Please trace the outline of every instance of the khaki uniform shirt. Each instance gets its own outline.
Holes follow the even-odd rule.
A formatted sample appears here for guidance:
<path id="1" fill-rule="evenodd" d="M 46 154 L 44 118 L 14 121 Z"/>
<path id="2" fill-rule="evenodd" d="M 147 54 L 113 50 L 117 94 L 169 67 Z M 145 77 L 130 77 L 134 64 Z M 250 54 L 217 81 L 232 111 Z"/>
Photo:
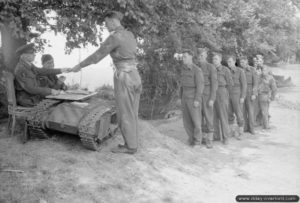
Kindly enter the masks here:
<path id="1" fill-rule="evenodd" d="M 216 67 L 218 80 L 218 86 L 220 87 L 224 87 L 228 89 L 228 91 L 232 89 L 233 83 L 232 77 L 230 71 L 227 67 L 221 65 L 221 66 Z"/>
<path id="2" fill-rule="evenodd" d="M 15 69 L 15 85 L 17 100 L 20 104 L 24 98 L 25 101 L 26 99 L 30 100 L 31 97 L 38 96 L 42 98 L 43 97 L 51 94 L 51 89 L 47 87 L 41 87 L 37 79 L 38 75 L 51 75 L 60 74 L 62 70 L 58 69 L 44 69 L 35 67 L 34 65 L 21 60 L 20 60 Z M 35 99 L 35 104 L 38 100 L 40 99 Z"/>
<path id="3" fill-rule="evenodd" d="M 241 92 L 241 98 L 245 98 L 246 97 L 247 87 L 247 83 L 245 74 L 243 70 L 237 67 L 233 68 L 235 69 L 229 69 L 232 75 L 233 83 L 233 87 L 231 93 L 232 94 L 239 92 Z"/>
<path id="4" fill-rule="evenodd" d="M 186 67 L 182 70 L 180 79 L 181 85 L 180 92 L 180 96 L 181 100 L 183 98 L 193 99 L 200 102 L 204 87 L 204 79 L 202 71 L 199 67 L 193 64 L 191 67 L 184 66 Z"/>
<path id="5" fill-rule="evenodd" d="M 126 30 L 121 26 L 117 28 L 110 35 L 101 45 L 99 49 L 90 56 L 80 63 L 80 67 L 85 67 L 91 64 L 96 64 L 106 56 L 107 56 L 109 53 L 112 58 L 113 61 L 116 66 L 121 62 L 126 61 L 135 61 L 136 57 L 135 55 L 137 50 L 137 43 L 135 38 L 132 32 Z"/>
<path id="6" fill-rule="evenodd" d="M 254 70 L 254 67 L 249 66 L 244 69 L 242 70 L 244 70 L 247 82 L 247 91 L 251 93 L 251 95 L 255 95 L 257 96 L 258 92 L 257 94 L 258 78 L 255 68 Z"/>
<path id="7" fill-rule="evenodd" d="M 201 63 L 200 61 L 198 65 L 199 65 L 202 71 L 204 78 L 204 85 L 205 85 L 203 93 L 205 95 L 209 95 L 210 100 L 214 101 L 216 98 L 216 93 L 218 86 L 218 80 L 217 71 L 215 67 L 211 64 L 207 62 Z"/>
<path id="8" fill-rule="evenodd" d="M 273 77 L 274 76 L 268 75 L 266 76 L 260 75 L 259 79 L 258 88 L 258 94 L 267 94 L 269 95 L 271 100 L 274 100 L 277 92 L 277 88 L 276 83 Z"/>

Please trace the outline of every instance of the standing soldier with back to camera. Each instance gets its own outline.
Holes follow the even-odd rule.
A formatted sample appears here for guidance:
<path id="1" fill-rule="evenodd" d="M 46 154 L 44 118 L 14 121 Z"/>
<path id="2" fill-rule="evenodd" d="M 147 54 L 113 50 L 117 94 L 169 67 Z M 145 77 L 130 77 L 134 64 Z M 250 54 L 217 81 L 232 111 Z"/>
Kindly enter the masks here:
<path id="1" fill-rule="evenodd" d="M 244 124 L 243 111 L 242 111 L 246 95 L 247 87 L 247 83 L 245 74 L 243 70 L 235 66 L 236 60 L 234 56 L 229 56 L 227 60 L 227 63 L 231 73 L 234 85 L 229 93 L 229 123 L 231 132 L 232 132 L 237 139 L 240 139 L 241 135 L 242 135 L 244 130 L 243 128 Z M 235 131 L 233 127 L 233 122 L 234 124 L 235 116 L 237 121 L 238 127 L 238 132 Z"/>
<path id="2" fill-rule="evenodd" d="M 266 66 L 261 66 L 262 73 L 259 77 L 258 82 L 258 97 L 259 107 L 261 111 L 262 117 L 263 130 L 264 129 L 268 129 L 270 128 L 269 123 L 269 108 L 270 102 L 274 100 L 277 92 L 277 88 L 276 83 L 272 75 L 269 74 L 268 69 Z"/>
<path id="3" fill-rule="evenodd" d="M 229 131 L 228 116 L 229 94 L 229 92 L 232 87 L 233 83 L 231 75 L 229 69 L 221 64 L 222 58 L 222 54 L 218 53 L 213 53 L 213 63 L 217 70 L 218 86 L 215 103 L 214 104 L 214 136 L 216 139 L 220 139 L 222 140 L 224 144 L 228 144 Z M 219 130 L 221 125 L 221 131 Z"/>
<path id="4" fill-rule="evenodd" d="M 180 97 L 182 106 L 182 110 L 183 120 L 184 127 L 188 135 L 188 142 L 191 146 L 198 145 L 202 145 L 201 115 L 201 97 L 204 87 L 204 80 L 202 72 L 200 68 L 193 63 L 193 51 L 187 48 L 183 50 L 183 54 L 182 59 L 183 63 L 182 67 L 180 80 L 181 84 L 180 91 Z"/>
<path id="5" fill-rule="evenodd" d="M 198 66 L 202 69 L 202 71 L 204 79 L 204 88 L 202 96 L 202 119 L 203 122 L 205 119 L 205 129 L 202 129 L 204 133 L 205 130 L 206 135 L 204 134 L 205 141 L 207 148 L 212 148 L 213 134 L 214 129 L 213 122 L 213 118 L 214 114 L 213 109 L 214 102 L 216 98 L 216 93 L 218 86 L 217 72 L 215 67 L 211 64 L 207 62 L 207 49 L 205 48 L 198 48 L 197 51 Z"/>
<path id="6" fill-rule="evenodd" d="M 244 131 L 246 132 L 250 132 L 251 134 L 255 134 L 254 127 L 254 108 L 255 102 L 257 95 L 257 85 L 258 81 L 257 75 L 255 69 L 248 64 L 248 58 L 244 56 L 240 58 L 240 65 L 241 67 L 244 71 L 246 76 L 247 84 L 247 92 L 244 105 L 243 107 L 244 121 Z"/>
<path id="7" fill-rule="evenodd" d="M 124 140 L 124 145 L 120 144 L 116 147 L 112 149 L 112 153 L 122 153 L 133 154 L 137 152 L 138 144 L 138 112 L 140 96 L 142 89 L 141 79 L 137 69 L 136 53 L 137 49 L 137 42 L 132 32 L 125 29 L 120 22 L 124 15 L 116 11 L 112 11 L 107 13 L 105 19 L 105 23 L 107 28 L 111 35 L 103 42 L 98 50 L 73 68 L 74 71 L 78 71 L 83 68 L 92 64 L 96 64 L 109 54 L 111 57 L 116 68 L 114 75 L 114 88 L 116 103 L 118 123 Z"/>

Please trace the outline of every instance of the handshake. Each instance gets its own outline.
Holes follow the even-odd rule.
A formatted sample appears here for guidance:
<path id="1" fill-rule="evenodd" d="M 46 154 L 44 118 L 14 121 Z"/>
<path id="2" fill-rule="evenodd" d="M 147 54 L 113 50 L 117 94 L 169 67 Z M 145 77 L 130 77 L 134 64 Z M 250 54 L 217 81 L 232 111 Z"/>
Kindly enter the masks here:
<path id="1" fill-rule="evenodd" d="M 72 68 L 62 68 L 61 71 L 63 73 L 77 72 L 81 70 L 81 69 L 80 65 L 77 65 Z"/>

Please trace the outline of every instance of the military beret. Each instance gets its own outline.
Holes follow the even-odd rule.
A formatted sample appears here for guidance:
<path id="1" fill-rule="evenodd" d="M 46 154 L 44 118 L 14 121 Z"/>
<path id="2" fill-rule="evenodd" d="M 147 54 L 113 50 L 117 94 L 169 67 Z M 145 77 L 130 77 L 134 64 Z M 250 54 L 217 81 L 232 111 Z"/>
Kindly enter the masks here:
<path id="1" fill-rule="evenodd" d="M 44 54 L 44 56 L 43 54 L 41 58 L 42 64 L 43 64 L 48 61 L 53 60 L 53 59 L 52 55 L 48 54 Z"/>
<path id="2" fill-rule="evenodd" d="M 204 52 L 208 52 L 208 49 L 204 47 L 205 48 L 197 48 L 197 54 L 202 54 Z"/>
<path id="3" fill-rule="evenodd" d="M 16 54 L 19 55 L 26 53 L 34 53 L 35 51 L 34 44 L 32 43 L 28 44 L 27 44 L 20 47 L 16 50 Z"/>
<path id="4" fill-rule="evenodd" d="M 213 52 L 212 55 L 215 56 L 220 56 L 218 57 L 222 58 L 222 53 L 218 52 Z"/>
<path id="5" fill-rule="evenodd" d="M 236 60 L 236 56 L 233 54 L 229 54 L 227 55 L 226 56 L 226 60 L 229 60 L 231 58 L 234 60 Z"/>
<path id="6" fill-rule="evenodd" d="M 184 47 L 186 48 L 182 48 L 181 53 L 188 53 L 192 55 L 193 57 L 194 53 L 194 52 L 192 48 L 188 48 Z"/>
<path id="7" fill-rule="evenodd" d="M 124 16 L 121 12 L 117 11 L 110 11 L 106 13 L 105 18 L 114 18 L 120 20 L 121 22 Z"/>
<path id="8" fill-rule="evenodd" d="M 238 59 L 241 60 L 248 60 L 248 57 L 246 56 L 242 56 Z"/>

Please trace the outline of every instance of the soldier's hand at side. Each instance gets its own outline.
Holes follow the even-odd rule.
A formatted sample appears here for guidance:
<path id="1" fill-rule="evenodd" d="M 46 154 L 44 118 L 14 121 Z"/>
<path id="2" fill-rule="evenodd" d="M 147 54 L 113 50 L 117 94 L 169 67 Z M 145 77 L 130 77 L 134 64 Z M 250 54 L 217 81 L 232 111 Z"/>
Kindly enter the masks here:
<path id="1" fill-rule="evenodd" d="M 51 94 L 54 95 L 59 95 L 60 93 L 60 91 L 59 90 L 51 89 Z"/>
<path id="2" fill-rule="evenodd" d="M 256 95 L 252 95 L 251 98 L 251 100 L 255 100 L 256 99 Z"/>
<path id="3" fill-rule="evenodd" d="M 213 107 L 214 101 L 213 100 L 209 100 L 208 105 L 209 107 Z"/>
<path id="4" fill-rule="evenodd" d="M 200 104 L 199 101 L 194 101 L 194 106 L 195 108 L 199 107 Z"/>
<path id="5" fill-rule="evenodd" d="M 240 98 L 240 103 L 243 104 L 244 102 L 244 98 Z"/>

